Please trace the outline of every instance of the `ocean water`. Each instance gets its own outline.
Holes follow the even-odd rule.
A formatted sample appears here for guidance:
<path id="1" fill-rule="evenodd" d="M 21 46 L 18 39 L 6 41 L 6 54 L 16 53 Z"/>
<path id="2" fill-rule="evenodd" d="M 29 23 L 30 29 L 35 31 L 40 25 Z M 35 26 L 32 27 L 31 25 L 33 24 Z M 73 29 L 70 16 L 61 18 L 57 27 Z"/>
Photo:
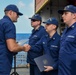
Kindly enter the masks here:
<path id="1" fill-rule="evenodd" d="M 30 33 L 17 33 L 16 36 L 16 40 L 17 42 L 24 39 L 29 39 Z"/>
<path id="2" fill-rule="evenodd" d="M 18 54 L 16 56 L 16 67 L 20 66 L 21 65 L 26 65 L 27 64 L 26 59 L 27 61 L 27 52 L 25 52 L 21 51 L 23 52 L 18 52 Z M 17 33 L 16 36 L 16 40 L 20 45 L 27 44 L 28 42 L 28 38 L 29 40 L 30 33 Z M 12 67 L 14 67 L 14 58 L 13 61 Z M 22 43 L 23 43 L 24 44 L 22 44 Z"/>

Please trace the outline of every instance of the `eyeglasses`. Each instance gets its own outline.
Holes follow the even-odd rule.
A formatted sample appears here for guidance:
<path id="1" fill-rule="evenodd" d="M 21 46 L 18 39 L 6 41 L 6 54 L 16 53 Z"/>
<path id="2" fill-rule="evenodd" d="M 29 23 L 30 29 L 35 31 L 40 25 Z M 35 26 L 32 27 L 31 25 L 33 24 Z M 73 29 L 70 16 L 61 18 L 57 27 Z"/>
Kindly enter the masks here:
<path id="1" fill-rule="evenodd" d="M 31 19 L 31 21 L 35 22 L 36 21 L 38 20 Z"/>

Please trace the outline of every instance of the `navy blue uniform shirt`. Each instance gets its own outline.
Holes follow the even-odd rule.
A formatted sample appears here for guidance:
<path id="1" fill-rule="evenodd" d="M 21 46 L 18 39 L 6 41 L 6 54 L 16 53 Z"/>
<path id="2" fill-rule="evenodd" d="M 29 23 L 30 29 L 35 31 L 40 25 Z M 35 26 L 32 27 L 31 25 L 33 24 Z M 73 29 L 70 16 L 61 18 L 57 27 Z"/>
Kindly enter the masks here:
<path id="1" fill-rule="evenodd" d="M 16 32 L 15 34 L 16 30 L 15 27 L 13 23 L 9 17 L 5 16 L 4 15 L 3 19 L 0 20 L 0 75 L 9 75 L 10 71 L 11 71 L 12 65 L 13 53 L 9 51 L 7 47 L 6 40 L 11 38 L 14 39 L 16 38 Z"/>
<path id="2" fill-rule="evenodd" d="M 59 55 L 59 75 L 76 75 L 76 23 L 75 23 L 70 27 L 68 29 L 68 27 L 65 29 L 62 35 L 61 40 L 60 50 Z"/>
<path id="3" fill-rule="evenodd" d="M 41 26 L 36 30 L 34 30 L 33 28 L 32 33 L 29 39 L 29 45 L 35 45 L 41 38 L 42 37 L 46 34 L 45 28 L 42 26 Z M 31 64 L 36 65 L 34 61 L 34 57 L 35 58 L 43 54 L 43 52 L 36 53 L 30 50 L 29 51 L 27 55 L 27 62 Z"/>
<path id="4" fill-rule="evenodd" d="M 56 63 L 53 65 L 54 70 L 58 69 L 58 58 L 59 54 L 60 42 L 60 35 L 56 32 L 51 39 L 49 36 L 50 35 L 46 35 L 42 37 L 40 41 L 36 43 L 36 45 L 31 47 L 31 51 L 33 51 L 37 53 L 43 51 L 43 54 L 50 54 Z M 49 64 L 48 66 L 50 66 Z M 57 75 L 56 73 L 55 75 Z M 53 70 L 53 72 L 54 72 L 54 71 Z M 52 75 L 53 75 L 53 74 L 52 73 Z"/>

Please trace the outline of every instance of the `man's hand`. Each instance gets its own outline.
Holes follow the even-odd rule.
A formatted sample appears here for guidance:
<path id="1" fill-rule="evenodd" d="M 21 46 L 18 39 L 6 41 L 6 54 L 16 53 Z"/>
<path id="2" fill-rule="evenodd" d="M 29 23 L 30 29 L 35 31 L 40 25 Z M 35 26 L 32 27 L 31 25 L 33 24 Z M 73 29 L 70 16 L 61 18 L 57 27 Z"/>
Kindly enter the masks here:
<path id="1" fill-rule="evenodd" d="M 30 50 L 31 46 L 29 44 L 25 44 L 24 47 L 24 51 L 27 52 Z"/>
<path id="2" fill-rule="evenodd" d="M 53 67 L 51 66 L 44 66 L 45 68 L 44 72 L 45 71 L 47 72 L 53 70 Z"/>

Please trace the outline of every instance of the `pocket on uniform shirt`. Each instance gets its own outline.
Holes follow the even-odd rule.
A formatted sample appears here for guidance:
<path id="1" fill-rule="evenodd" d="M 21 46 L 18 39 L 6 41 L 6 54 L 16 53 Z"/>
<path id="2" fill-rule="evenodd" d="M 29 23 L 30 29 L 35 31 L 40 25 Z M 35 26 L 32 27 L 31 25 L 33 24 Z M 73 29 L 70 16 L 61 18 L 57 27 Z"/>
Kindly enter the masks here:
<path id="1" fill-rule="evenodd" d="M 39 39 L 38 37 L 32 37 L 31 40 L 32 43 L 36 43 Z"/>
<path id="2" fill-rule="evenodd" d="M 51 54 L 54 54 L 56 57 L 58 54 L 58 50 L 59 52 L 58 48 L 52 47 L 50 49 Z"/>
<path id="3" fill-rule="evenodd" d="M 58 50 L 58 46 L 56 45 L 51 45 L 50 48 L 52 50 Z"/>
<path id="4" fill-rule="evenodd" d="M 40 38 L 36 37 L 32 37 L 33 40 L 38 40 Z"/>
<path id="5" fill-rule="evenodd" d="M 75 38 L 66 38 L 66 42 L 75 42 Z"/>

